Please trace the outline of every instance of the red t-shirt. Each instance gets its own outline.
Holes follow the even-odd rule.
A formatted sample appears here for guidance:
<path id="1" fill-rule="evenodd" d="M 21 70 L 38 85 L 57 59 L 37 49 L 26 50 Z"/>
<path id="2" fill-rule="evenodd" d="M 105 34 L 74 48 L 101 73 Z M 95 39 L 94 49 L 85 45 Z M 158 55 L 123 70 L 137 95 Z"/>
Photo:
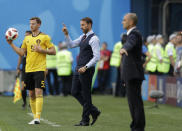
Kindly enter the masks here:
<path id="1" fill-rule="evenodd" d="M 106 61 L 103 61 L 102 58 L 99 62 L 99 68 L 97 69 L 101 70 L 105 70 L 109 69 L 110 65 L 110 60 L 111 52 L 108 50 L 101 50 L 100 52 L 100 56 L 103 57 L 103 56 L 107 56 L 110 58 Z"/>

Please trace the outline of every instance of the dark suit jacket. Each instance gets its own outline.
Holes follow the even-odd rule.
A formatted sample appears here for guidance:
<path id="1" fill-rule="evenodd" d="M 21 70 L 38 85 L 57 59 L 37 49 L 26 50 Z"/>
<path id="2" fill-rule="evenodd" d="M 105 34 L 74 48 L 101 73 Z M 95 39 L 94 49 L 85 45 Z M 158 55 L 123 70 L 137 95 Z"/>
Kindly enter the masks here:
<path id="1" fill-rule="evenodd" d="M 123 48 L 128 52 L 128 56 L 125 55 L 125 53 L 122 57 L 121 77 L 124 82 L 128 81 L 133 79 L 144 80 L 144 72 L 142 64 L 141 55 L 142 57 L 142 37 L 139 31 L 136 28 L 132 30 L 127 37 L 127 38 L 126 42 L 122 48 Z"/>

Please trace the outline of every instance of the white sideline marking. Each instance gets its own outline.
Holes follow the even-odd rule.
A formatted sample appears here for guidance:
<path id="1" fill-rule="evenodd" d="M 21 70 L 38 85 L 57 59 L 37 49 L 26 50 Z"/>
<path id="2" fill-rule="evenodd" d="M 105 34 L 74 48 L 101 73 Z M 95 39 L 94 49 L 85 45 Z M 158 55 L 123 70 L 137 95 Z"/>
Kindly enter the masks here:
<path id="1" fill-rule="evenodd" d="M 46 119 L 40 118 L 40 120 L 47 124 L 52 126 L 55 127 L 60 127 L 62 125 L 57 124 Z M 33 117 L 33 114 L 31 113 L 27 113 L 28 115 Z M 1 131 L 1 130 L 0 129 L 0 131 Z"/>

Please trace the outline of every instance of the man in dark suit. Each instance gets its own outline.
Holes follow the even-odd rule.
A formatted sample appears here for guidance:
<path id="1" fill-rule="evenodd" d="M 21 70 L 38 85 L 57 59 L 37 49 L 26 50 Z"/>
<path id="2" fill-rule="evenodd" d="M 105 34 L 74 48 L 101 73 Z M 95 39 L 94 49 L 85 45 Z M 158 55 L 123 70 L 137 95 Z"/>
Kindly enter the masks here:
<path id="1" fill-rule="evenodd" d="M 140 33 L 136 28 L 137 21 L 137 17 L 135 13 L 129 13 L 124 16 L 122 23 L 123 24 L 123 28 L 127 30 L 127 38 L 126 42 L 122 48 L 121 47 L 120 54 L 122 55 L 122 59 L 121 78 L 124 80 L 126 87 L 128 101 L 130 112 L 132 119 L 132 121 L 130 125 L 131 131 L 144 131 L 145 125 L 145 117 L 143 103 L 141 95 L 141 88 L 142 82 L 144 79 L 144 72 L 143 70 L 141 57 L 142 55 L 142 37 Z"/>

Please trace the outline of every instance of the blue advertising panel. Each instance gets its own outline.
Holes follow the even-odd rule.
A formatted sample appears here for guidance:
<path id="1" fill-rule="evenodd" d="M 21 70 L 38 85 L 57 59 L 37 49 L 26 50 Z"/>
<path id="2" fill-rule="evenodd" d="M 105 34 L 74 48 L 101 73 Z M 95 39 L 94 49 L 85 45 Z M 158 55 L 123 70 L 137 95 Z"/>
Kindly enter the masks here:
<path id="1" fill-rule="evenodd" d="M 145 75 L 145 79 L 142 84 L 142 99 L 144 100 L 148 100 L 148 94 L 149 80 L 149 75 Z"/>
<path id="2" fill-rule="evenodd" d="M 1 63 L 0 65 L 0 69 L 4 69 L 11 70 L 16 69 L 18 57 L 13 51 L 7 43 L 5 39 L 5 33 L 8 28 L 11 27 L 18 29 L 19 33 L 19 37 L 13 42 L 18 46 L 20 46 L 24 38 L 24 34 L 26 30 L 30 30 L 29 25 L 29 19 L 32 17 L 37 16 L 41 18 L 42 22 L 41 28 L 40 30 L 45 33 L 52 37 L 52 41 L 56 46 L 59 41 L 64 41 L 64 36 L 61 30 L 62 28 L 62 23 L 66 24 L 70 35 L 72 39 L 76 39 L 82 32 L 80 29 L 80 19 L 87 16 L 92 18 L 93 22 L 93 31 L 99 36 L 101 44 L 105 40 L 108 44 L 108 49 L 112 50 L 115 43 L 120 40 L 120 34 L 124 32 L 121 22 L 123 15 L 130 11 L 130 0 L 69 0 L 0 0 L 0 10 L 1 14 L 0 29 L 0 39 L 1 43 L 0 50 L 0 59 Z M 79 49 L 77 48 L 71 50 L 74 56 L 74 60 L 73 67 L 76 63 L 76 57 L 79 53 Z"/>

